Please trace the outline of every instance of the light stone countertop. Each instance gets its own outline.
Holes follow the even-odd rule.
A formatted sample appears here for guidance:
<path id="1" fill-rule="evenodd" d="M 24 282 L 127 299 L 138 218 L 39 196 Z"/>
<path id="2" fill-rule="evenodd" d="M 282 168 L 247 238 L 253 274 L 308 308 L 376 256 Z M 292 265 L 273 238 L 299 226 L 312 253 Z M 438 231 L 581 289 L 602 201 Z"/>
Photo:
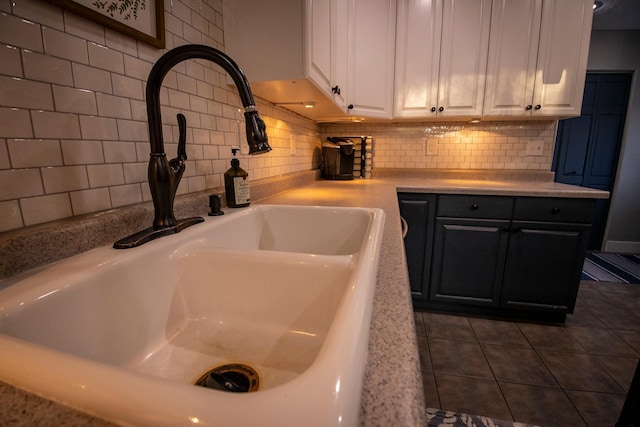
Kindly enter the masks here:
<path id="1" fill-rule="evenodd" d="M 268 191 L 259 191 L 259 203 L 338 206 L 357 206 L 382 208 L 386 214 L 386 219 L 372 315 L 369 343 L 369 352 L 364 381 L 360 422 L 365 426 L 385 425 L 419 426 L 425 423 L 424 403 L 417 345 L 396 193 L 400 191 L 433 193 L 585 198 L 607 198 L 607 192 L 554 183 L 545 178 L 490 176 L 483 179 L 467 174 L 456 180 L 448 175 L 410 176 L 405 172 L 387 171 L 370 180 L 336 181 L 297 181 L 296 186 L 280 192 L 284 188 L 271 180 L 267 183 Z M 111 424 L 54 403 L 0 382 L 0 424 L 7 422 L 16 426 L 58 425 L 63 426 L 106 426 Z M 29 256 L 28 251 L 38 251 L 42 246 L 30 247 L 20 240 L 22 233 L 0 233 L 0 253 L 10 251 L 15 258 Z M 114 222 L 107 213 L 95 216 L 81 223 L 84 231 L 98 232 Z M 202 199 L 207 195 L 200 194 L 177 201 L 176 206 L 190 204 L 195 206 L 190 210 L 182 206 L 187 215 L 204 215 Z M 119 229 L 120 236 L 137 230 L 139 218 L 127 224 L 132 230 Z M 61 225 L 43 226 L 37 235 L 44 239 L 49 228 L 59 230 Z M 133 208 L 135 215 L 148 216 L 148 208 L 141 209 Z M 32 244 L 35 235 L 32 230 L 24 233 Z M 39 255 L 43 262 L 53 262 L 45 257 Z M 95 245 L 108 243 L 112 233 L 104 241 Z M 65 227 L 73 227 L 73 222 L 68 222 Z"/>

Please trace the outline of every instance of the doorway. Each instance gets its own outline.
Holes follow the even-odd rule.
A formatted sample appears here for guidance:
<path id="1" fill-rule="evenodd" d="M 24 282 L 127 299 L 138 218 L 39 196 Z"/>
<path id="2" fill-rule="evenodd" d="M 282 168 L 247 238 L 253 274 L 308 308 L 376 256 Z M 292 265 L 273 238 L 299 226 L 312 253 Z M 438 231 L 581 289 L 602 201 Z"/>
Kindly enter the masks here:
<path id="1" fill-rule="evenodd" d="M 559 121 L 552 169 L 555 173 L 555 181 L 558 182 L 603 190 L 611 192 L 613 188 L 624 128 L 631 82 L 632 73 L 587 73 L 582 108 L 582 114 L 578 117 Z M 596 212 L 588 246 L 591 251 L 601 249 L 611 199 L 597 200 Z"/>

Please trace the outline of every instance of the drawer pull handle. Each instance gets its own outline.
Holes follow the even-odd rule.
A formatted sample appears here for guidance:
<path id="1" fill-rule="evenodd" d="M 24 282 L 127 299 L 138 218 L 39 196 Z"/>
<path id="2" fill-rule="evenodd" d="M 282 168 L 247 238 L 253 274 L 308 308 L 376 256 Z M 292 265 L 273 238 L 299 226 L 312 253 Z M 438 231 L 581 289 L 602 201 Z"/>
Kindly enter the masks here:
<path id="1" fill-rule="evenodd" d="M 558 214 L 560 212 L 560 208 L 555 207 L 551 209 L 551 213 L 554 214 Z"/>
<path id="2" fill-rule="evenodd" d="M 407 234 L 408 234 L 409 228 L 407 221 L 402 216 L 400 217 L 401 221 L 402 237 L 403 239 L 406 238 Z"/>
<path id="3" fill-rule="evenodd" d="M 471 209 L 473 210 L 477 210 L 479 209 L 479 205 L 477 204 L 473 204 L 472 206 L 471 204 Z"/>

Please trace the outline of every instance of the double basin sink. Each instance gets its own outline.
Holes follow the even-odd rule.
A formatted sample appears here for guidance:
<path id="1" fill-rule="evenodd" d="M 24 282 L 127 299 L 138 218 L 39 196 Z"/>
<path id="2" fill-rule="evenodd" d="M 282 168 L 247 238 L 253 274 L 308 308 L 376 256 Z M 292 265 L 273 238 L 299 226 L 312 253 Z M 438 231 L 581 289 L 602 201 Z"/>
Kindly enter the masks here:
<path id="1" fill-rule="evenodd" d="M 225 216 L 207 218 L 205 222 L 134 249 L 122 250 L 102 247 L 0 283 L 0 380 L 44 397 L 120 424 L 164 426 L 189 425 L 355 425 L 358 421 L 373 297 L 385 214 L 380 209 L 261 205 L 239 210 L 228 210 Z M 238 365 L 251 369 L 256 391 L 237 393 L 195 386 L 196 381 L 213 368 Z"/>

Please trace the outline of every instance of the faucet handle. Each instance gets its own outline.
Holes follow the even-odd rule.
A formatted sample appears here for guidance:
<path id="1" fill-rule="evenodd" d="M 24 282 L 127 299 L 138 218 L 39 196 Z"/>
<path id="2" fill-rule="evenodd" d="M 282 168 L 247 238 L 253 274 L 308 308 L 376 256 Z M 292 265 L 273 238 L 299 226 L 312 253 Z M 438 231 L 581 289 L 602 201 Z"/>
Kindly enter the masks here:
<path id="1" fill-rule="evenodd" d="M 183 161 L 187 159 L 186 150 L 186 118 L 182 113 L 177 114 L 177 118 L 179 130 L 179 135 L 177 155 L 179 160 Z"/>
<path id="2" fill-rule="evenodd" d="M 177 157 L 169 161 L 169 165 L 177 172 L 179 170 L 184 170 L 184 161 L 187 160 L 186 149 L 186 118 L 182 113 L 177 114 L 177 118 L 179 130 L 179 135 L 177 153 Z"/>

